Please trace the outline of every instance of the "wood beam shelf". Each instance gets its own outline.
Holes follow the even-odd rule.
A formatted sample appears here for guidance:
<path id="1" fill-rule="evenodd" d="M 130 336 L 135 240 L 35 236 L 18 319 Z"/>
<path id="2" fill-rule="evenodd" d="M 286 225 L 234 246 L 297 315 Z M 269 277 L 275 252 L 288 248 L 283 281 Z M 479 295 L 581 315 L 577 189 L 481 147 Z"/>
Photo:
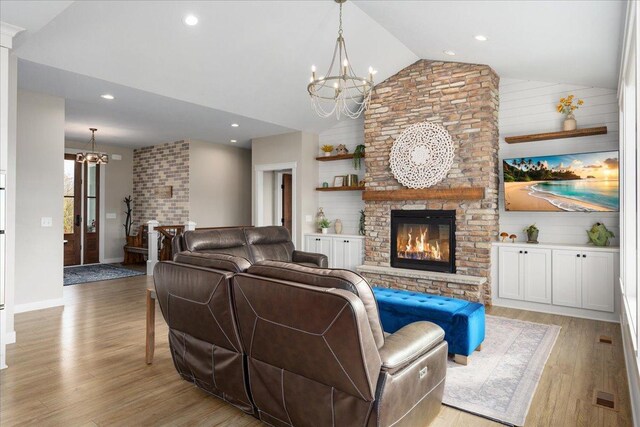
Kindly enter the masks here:
<path id="1" fill-rule="evenodd" d="M 342 160 L 353 159 L 354 155 L 353 153 L 347 153 L 349 154 L 344 154 L 328 156 L 320 156 L 316 157 L 317 162 L 318 161 L 333 161 Z M 366 154 L 362 153 L 362 158 L 364 158 Z"/>
<path id="2" fill-rule="evenodd" d="M 318 187 L 317 186 L 316 191 L 360 191 L 364 190 L 365 187 L 361 186 L 350 186 L 352 187 L 347 186 L 343 186 L 341 187 Z"/>
<path id="3" fill-rule="evenodd" d="M 460 188 L 449 188 L 437 189 L 439 188 L 417 189 L 383 190 L 379 191 L 367 190 L 363 192 L 362 199 L 366 201 L 394 201 L 417 200 L 430 200 L 434 199 L 445 200 L 480 200 L 484 198 L 484 187 L 462 187 Z"/>
<path id="4" fill-rule="evenodd" d="M 509 144 L 530 142 L 547 140 L 568 138 L 598 135 L 607 134 L 607 126 L 600 126 L 602 127 L 585 128 L 568 131 L 563 131 L 543 133 L 515 136 L 505 137 L 505 142 Z"/>

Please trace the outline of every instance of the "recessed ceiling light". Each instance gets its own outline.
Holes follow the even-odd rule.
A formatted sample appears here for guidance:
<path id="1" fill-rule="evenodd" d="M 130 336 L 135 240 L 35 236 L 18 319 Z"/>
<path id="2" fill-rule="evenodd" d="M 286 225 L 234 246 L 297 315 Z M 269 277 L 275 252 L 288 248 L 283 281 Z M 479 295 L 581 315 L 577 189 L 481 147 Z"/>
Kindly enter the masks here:
<path id="1" fill-rule="evenodd" d="M 482 35 L 476 35 L 474 38 L 479 41 L 486 41 L 489 39 L 486 36 Z"/>
<path id="2" fill-rule="evenodd" d="M 234 127 L 239 127 L 239 124 L 235 123 L 232 123 L 231 126 Z"/>
<path id="3" fill-rule="evenodd" d="M 193 26 L 197 25 L 198 21 L 198 19 L 196 16 L 192 15 L 187 15 L 184 19 L 184 23 L 189 26 Z"/>
<path id="4" fill-rule="evenodd" d="M 454 56 L 455 54 L 455 52 L 451 50 L 444 50 L 443 53 L 450 56 Z"/>
<path id="5" fill-rule="evenodd" d="M 111 100 L 115 99 L 115 97 L 113 95 L 109 94 L 104 94 L 100 96 L 104 99 Z"/>
<path id="6" fill-rule="evenodd" d="M 230 141 L 231 143 L 235 143 L 238 141 L 234 139 L 231 139 Z"/>

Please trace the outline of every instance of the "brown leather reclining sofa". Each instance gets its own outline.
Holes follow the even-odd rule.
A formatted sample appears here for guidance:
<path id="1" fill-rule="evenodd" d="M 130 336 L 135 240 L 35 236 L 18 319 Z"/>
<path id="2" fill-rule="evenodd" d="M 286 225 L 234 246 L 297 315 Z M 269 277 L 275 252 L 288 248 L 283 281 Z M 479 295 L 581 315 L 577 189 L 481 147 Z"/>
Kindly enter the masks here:
<path id="1" fill-rule="evenodd" d="M 169 328 L 170 347 L 175 366 L 182 378 L 274 426 L 427 426 L 438 414 L 442 399 L 446 369 L 447 347 L 442 329 L 430 322 L 415 322 L 386 337 L 382 329 L 376 302 L 370 287 L 362 277 L 350 271 L 314 268 L 288 262 L 261 260 L 251 265 L 246 258 L 220 253 L 202 254 L 207 261 L 206 267 L 176 261 L 159 263 L 154 273 L 158 301 Z"/>

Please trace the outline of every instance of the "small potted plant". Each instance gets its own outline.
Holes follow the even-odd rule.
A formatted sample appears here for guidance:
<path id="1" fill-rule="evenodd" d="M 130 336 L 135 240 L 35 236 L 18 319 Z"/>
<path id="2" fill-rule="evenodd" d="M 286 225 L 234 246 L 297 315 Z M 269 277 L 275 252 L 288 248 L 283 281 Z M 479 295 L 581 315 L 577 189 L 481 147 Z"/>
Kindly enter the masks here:
<path id="1" fill-rule="evenodd" d="M 539 230 L 534 223 L 524 229 L 523 231 L 526 232 L 527 236 L 527 243 L 532 243 L 537 244 L 538 242 L 537 237 L 538 239 Z"/>
<path id="2" fill-rule="evenodd" d="M 357 145 L 353 153 L 353 158 L 354 168 L 357 170 L 361 168 L 361 160 L 364 155 L 365 151 L 365 145 L 361 144 Z"/>
<path id="3" fill-rule="evenodd" d="M 579 108 L 584 104 L 584 101 L 580 99 L 576 100 L 574 105 L 574 95 L 569 95 L 565 98 L 561 98 L 556 108 L 558 112 L 563 114 L 566 116 L 563 125 L 563 131 L 571 131 L 577 129 L 577 123 L 574 116 L 573 112 Z"/>
<path id="4" fill-rule="evenodd" d="M 321 228 L 322 235 L 323 234 L 327 234 L 329 229 L 331 225 L 331 221 L 325 218 L 322 218 L 318 223 L 319 228 Z"/>
<path id="5" fill-rule="evenodd" d="M 331 152 L 333 151 L 334 147 L 333 145 L 323 145 L 320 149 L 324 152 L 324 156 L 331 156 Z"/>

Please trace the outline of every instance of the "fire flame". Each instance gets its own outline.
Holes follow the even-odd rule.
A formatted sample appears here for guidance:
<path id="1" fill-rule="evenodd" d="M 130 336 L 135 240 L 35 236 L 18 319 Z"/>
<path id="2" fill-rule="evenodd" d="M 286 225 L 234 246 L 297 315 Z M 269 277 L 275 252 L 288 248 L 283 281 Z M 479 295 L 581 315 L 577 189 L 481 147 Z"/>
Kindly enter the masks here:
<path id="1" fill-rule="evenodd" d="M 429 231 L 428 227 L 424 229 L 420 227 L 419 231 L 415 237 L 413 235 L 413 230 L 410 228 L 406 233 L 406 244 L 402 245 L 403 238 L 399 235 L 397 240 L 398 248 L 398 256 L 405 258 L 428 260 L 445 260 L 448 256 L 448 244 L 446 250 L 441 249 L 439 240 L 430 243 L 428 235 Z"/>

